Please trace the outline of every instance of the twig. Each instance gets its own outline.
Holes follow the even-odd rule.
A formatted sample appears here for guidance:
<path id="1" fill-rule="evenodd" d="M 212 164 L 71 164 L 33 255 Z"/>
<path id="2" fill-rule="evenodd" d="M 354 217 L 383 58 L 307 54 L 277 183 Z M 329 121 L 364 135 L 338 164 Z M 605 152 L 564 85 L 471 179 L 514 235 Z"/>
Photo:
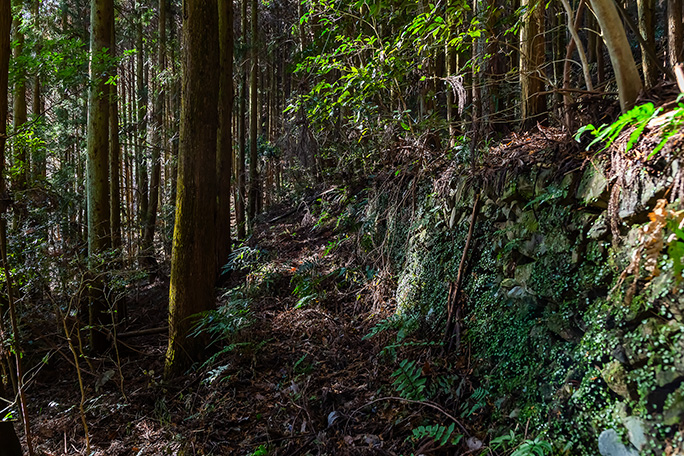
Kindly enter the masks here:
<path id="1" fill-rule="evenodd" d="M 590 75 L 588 62 L 583 45 L 577 32 L 578 23 L 581 19 L 585 2 L 584 0 L 580 1 L 577 14 L 577 19 L 573 18 L 573 12 L 571 7 L 567 0 L 561 0 L 568 16 L 568 27 L 571 34 L 574 44 L 577 48 L 581 62 L 586 85 L 589 91 L 593 90 L 592 80 Z M 570 50 L 572 46 L 572 41 L 568 48 Z M 563 88 L 567 88 L 566 83 Z"/>
<path id="2" fill-rule="evenodd" d="M 460 345 L 460 309 L 457 305 L 461 282 L 467 256 L 473 233 L 479 207 L 480 195 L 478 192 L 475 197 L 471 216 L 469 229 L 458 271 L 456 281 L 451 283 L 448 305 L 448 313 L 444 339 L 445 345 L 445 349 L 448 353 L 452 349 L 454 332 L 456 332 L 457 345 Z"/>
<path id="3" fill-rule="evenodd" d="M 419 401 L 402 398 L 400 397 L 389 396 L 371 400 L 373 401 L 368 402 L 355 410 L 349 415 L 348 421 L 357 413 L 362 409 L 377 402 L 393 400 L 410 404 L 421 405 L 431 408 L 439 412 L 456 423 L 466 436 L 470 437 L 471 435 L 463 425 L 452 415 L 439 405 L 429 401 Z"/>
<path id="4" fill-rule="evenodd" d="M 160 334 L 168 332 L 168 326 L 162 326 L 164 327 L 151 328 L 133 331 L 130 331 L 117 334 L 117 339 L 130 338 L 140 336 L 149 335 Z"/>
<path id="5" fill-rule="evenodd" d="M 76 370 L 81 398 L 80 397 L 79 410 L 81 419 L 84 429 L 86 444 L 86 452 L 90 454 L 90 444 L 89 429 L 86 418 L 84 405 L 86 398 L 85 388 L 82 376 L 82 370 L 79 361 L 79 357 L 72 339 L 73 329 L 70 331 L 67 325 L 67 314 L 63 314 L 60 308 L 50 293 L 47 294 L 56 310 L 56 316 L 61 320 L 64 333 L 70 350 L 74 359 L 73 364 Z M 75 331 L 77 337 L 81 353 L 83 353 L 83 349 L 79 330 L 77 327 Z M 87 357 L 84 357 L 88 362 L 89 367 L 94 370 Z M 75 298 L 73 296 L 69 303 L 69 308 Z M 65 449 L 66 447 L 66 432 L 65 434 Z M 80 297 L 80 293 L 75 297 Z"/>
<path id="6" fill-rule="evenodd" d="M 12 289 L 13 287 L 12 278 L 8 264 L 6 245 L 6 221 L 3 213 L 0 217 L 0 252 L 4 269 L 8 294 L 8 301 L 13 335 L 12 344 L 15 356 L 17 377 L 17 387 L 21 409 L 21 414 L 25 430 L 26 443 L 29 456 L 33 456 L 34 454 L 31 431 L 24 388 L 24 374 L 21 360 L 22 356 L 19 341 L 19 331 L 16 312 L 16 307 Z"/>

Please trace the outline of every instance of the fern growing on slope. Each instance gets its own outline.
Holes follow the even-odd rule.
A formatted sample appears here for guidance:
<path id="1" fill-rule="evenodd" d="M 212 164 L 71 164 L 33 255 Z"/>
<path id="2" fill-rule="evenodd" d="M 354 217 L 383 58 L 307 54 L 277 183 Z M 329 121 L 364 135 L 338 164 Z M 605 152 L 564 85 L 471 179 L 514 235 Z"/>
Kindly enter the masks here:
<path id="1" fill-rule="evenodd" d="M 393 383 L 400 396 L 405 399 L 421 401 L 426 400 L 425 392 L 427 380 L 422 374 L 422 368 L 416 362 L 406 359 L 400 362 L 399 368 L 391 376 L 396 378 Z"/>
<path id="2" fill-rule="evenodd" d="M 426 437 L 432 438 L 440 447 L 449 443 L 452 445 L 457 445 L 464 435 L 460 434 L 454 434 L 455 423 L 453 423 L 447 427 L 443 425 L 420 426 L 412 431 L 412 436 L 410 438 L 416 441 L 420 440 Z"/>

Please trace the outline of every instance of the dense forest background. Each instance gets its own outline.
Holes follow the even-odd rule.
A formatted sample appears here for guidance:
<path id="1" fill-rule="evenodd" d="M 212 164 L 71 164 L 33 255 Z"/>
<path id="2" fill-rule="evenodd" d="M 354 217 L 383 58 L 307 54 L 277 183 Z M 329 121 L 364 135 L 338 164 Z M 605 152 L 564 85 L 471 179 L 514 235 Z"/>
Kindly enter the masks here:
<path id="1" fill-rule="evenodd" d="M 684 175 L 680 160 L 684 134 L 684 40 L 682 0 L 452 0 L 428 1 L 342 0 L 184 0 L 0 0 L 0 456 L 47 454 L 539 454 L 679 454 L 683 451 L 684 375 L 681 277 L 684 270 Z"/>

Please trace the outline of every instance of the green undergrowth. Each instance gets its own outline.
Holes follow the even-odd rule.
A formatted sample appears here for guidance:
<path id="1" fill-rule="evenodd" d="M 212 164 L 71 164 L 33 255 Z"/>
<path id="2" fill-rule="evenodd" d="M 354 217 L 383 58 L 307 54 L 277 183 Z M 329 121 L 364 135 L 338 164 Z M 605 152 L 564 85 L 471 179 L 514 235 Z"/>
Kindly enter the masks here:
<path id="1" fill-rule="evenodd" d="M 218 312 L 207 316 L 200 330 L 223 338 L 230 350 L 233 327 L 250 327 L 250 307 L 241 303 L 267 296 L 288 294 L 287 307 L 328 306 L 337 299 L 371 299 L 383 312 L 362 339 L 381 342 L 376 358 L 393 372 L 376 394 L 432 405 L 448 411 L 450 416 L 411 418 L 406 445 L 415 451 L 429 444 L 446 452 L 465 447 L 464 435 L 451 416 L 475 429 L 482 449 L 473 454 L 554 455 L 597 455 L 599 434 L 614 429 L 626 445 L 642 445 L 640 454 L 660 454 L 665 446 L 681 447 L 684 436 L 680 429 L 684 415 L 684 297 L 681 288 L 684 216 L 672 205 L 647 208 L 618 223 L 620 239 L 612 238 L 611 216 L 603 206 L 608 186 L 594 167 L 557 176 L 546 168 L 533 167 L 507 180 L 503 189 L 464 181 L 456 174 L 448 192 L 438 191 L 428 177 L 391 177 L 355 194 L 338 187 L 311 205 L 299 232 L 327 233 L 328 240 L 319 255 L 286 265 L 265 250 L 247 246 L 235 251 L 227 268 L 247 274 L 247 279 Z M 455 354 L 446 354 L 443 333 L 450 290 L 456 280 L 470 226 L 470 218 L 476 187 L 480 193 L 481 206 L 475 224 L 456 303 L 461 308 L 460 343 Z M 633 436 L 640 432 L 647 437 L 642 442 Z"/>
<path id="2" fill-rule="evenodd" d="M 684 335 L 681 309 L 684 299 L 680 285 L 682 270 L 682 215 L 670 209 L 668 221 L 624 225 L 622 242 L 612 243 L 606 213 L 587 202 L 577 189 L 582 173 L 537 184 L 542 171 L 536 168 L 509 183 L 503 194 L 487 188 L 482 189 L 483 205 L 475 226 L 459 300 L 464 315 L 460 355 L 473 360 L 472 382 L 486 390 L 487 432 L 483 454 L 504 442 L 516 454 L 597 455 L 599 434 L 614 428 L 627 445 L 643 445 L 640 454 L 660 454 L 665 445 L 681 446 L 682 433 L 677 430 L 684 415 Z M 456 278 L 468 230 L 473 191 L 454 202 L 433 192 L 428 180 L 420 184 L 416 207 L 386 189 L 371 197 L 360 238 L 367 252 L 381 252 L 397 284 L 394 296 L 397 314 L 379 323 L 368 337 L 389 330 L 394 336 L 383 352 L 394 354 L 396 392 L 414 400 L 427 400 L 425 392 L 430 379 L 416 362 L 430 358 L 430 347 L 421 352 L 405 348 L 441 339 L 450 285 Z M 419 436 L 430 430 L 435 440 L 448 446 L 451 434 L 434 423 L 423 423 Z M 629 443 L 634 424 L 648 439 Z M 505 438 L 523 427 L 532 438 Z M 646 231 L 661 230 L 658 240 Z M 634 258 L 644 259 L 634 266 Z"/>

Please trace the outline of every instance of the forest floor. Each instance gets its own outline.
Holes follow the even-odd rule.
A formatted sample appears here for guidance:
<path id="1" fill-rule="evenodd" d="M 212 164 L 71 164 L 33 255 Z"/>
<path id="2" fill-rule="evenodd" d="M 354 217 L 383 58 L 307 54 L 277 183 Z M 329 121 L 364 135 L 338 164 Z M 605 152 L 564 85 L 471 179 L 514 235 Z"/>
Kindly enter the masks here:
<path id="1" fill-rule="evenodd" d="M 336 217 L 345 207 L 329 205 L 331 217 L 315 217 L 305 203 L 296 212 L 284 206 L 266 215 L 260 225 L 243 253 L 258 254 L 258 260 L 230 277 L 227 288 L 247 299 L 231 300 L 221 295 L 218 338 L 207 350 L 208 362 L 169 384 L 161 380 L 167 340 L 166 332 L 123 338 L 118 354 L 112 350 L 105 359 L 79 358 L 85 392 L 81 395 L 74 359 L 59 330 L 50 332 L 54 321 L 32 329 L 42 346 L 27 355 L 34 360 L 28 391 L 34 445 L 40 455 L 87 454 L 83 421 L 87 422 L 92 455 L 212 454 L 217 455 L 364 455 L 454 454 L 455 445 L 438 446 L 433 439 L 411 433 L 422 424 L 454 424 L 452 414 L 460 413 L 469 421 L 467 432 L 457 422 L 450 443 L 464 437 L 458 446 L 465 451 L 477 449 L 482 443 L 470 434 L 486 437 L 476 424 L 486 409 L 463 411 L 454 393 L 474 390 L 468 379 L 469 359 L 444 356 L 439 345 L 403 339 L 389 326 L 371 337 L 365 337 L 395 310 L 388 290 L 382 290 L 371 266 L 357 264 L 356 239 L 337 230 Z M 128 324 L 120 331 L 129 332 L 164 326 L 167 316 L 168 280 L 157 280 L 154 284 L 138 283 L 127 290 Z M 408 353 L 421 360 L 420 374 L 429 381 L 447 377 L 453 382 L 430 400 L 411 401 L 397 394 L 397 376 L 391 376 Z M 78 410 L 82 399 L 85 421 Z M 441 340 L 439 333 L 430 339 Z"/>

